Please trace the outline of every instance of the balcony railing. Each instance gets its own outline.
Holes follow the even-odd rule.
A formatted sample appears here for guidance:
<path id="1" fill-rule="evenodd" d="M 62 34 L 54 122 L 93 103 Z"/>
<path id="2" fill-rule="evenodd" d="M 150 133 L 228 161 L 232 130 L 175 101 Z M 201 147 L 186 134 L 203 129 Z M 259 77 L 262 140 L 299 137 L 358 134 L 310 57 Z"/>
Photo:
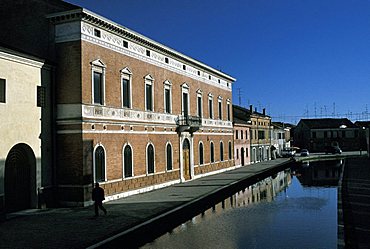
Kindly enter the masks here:
<path id="1" fill-rule="evenodd" d="M 186 131 L 193 132 L 198 131 L 202 124 L 202 119 L 199 117 L 195 116 L 191 116 L 187 115 L 188 116 L 179 116 L 178 121 L 178 131 L 181 132 Z"/>

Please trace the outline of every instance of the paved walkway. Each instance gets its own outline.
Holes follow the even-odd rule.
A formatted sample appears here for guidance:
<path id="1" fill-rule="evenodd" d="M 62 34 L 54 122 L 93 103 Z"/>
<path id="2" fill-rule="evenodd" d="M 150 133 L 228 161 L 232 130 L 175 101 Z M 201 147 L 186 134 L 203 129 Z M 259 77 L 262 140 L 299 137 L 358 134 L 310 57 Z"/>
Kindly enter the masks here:
<path id="1" fill-rule="evenodd" d="M 280 158 L 275 160 L 263 162 L 243 167 L 218 174 L 212 175 L 161 189 L 108 202 L 104 204 L 108 211 L 108 215 L 95 218 L 93 207 L 77 208 L 65 208 L 45 210 L 32 210 L 21 212 L 16 216 L 0 223 L 0 248 L 88 248 L 95 248 L 99 247 L 106 248 L 133 248 L 144 242 L 143 238 L 151 239 L 172 228 L 198 214 L 201 209 L 212 206 L 215 201 L 220 201 L 229 194 L 233 194 L 247 184 L 251 183 L 268 176 L 273 171 L 279 171 L 286 167 L 289 159 Z"/>
<path id="2" fill-rule="evenodd" d="M 364 248 L 370 248 L 370 159 L 365 157 L 361 158 L 349 159 L 346 162 L 342 179 L 338 194 L 338 248 L 353 248 L 357 249 Z"/>

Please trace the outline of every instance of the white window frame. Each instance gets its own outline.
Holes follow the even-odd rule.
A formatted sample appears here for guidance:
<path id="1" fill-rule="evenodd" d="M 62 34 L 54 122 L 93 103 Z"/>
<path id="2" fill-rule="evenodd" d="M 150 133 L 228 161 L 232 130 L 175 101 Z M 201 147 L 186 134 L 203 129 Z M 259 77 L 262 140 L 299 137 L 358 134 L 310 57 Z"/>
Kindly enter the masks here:
<path id="1" fill-rule="evenodd" d="M 122 150 L 122 171 L 123 173 L 122 178 L 125 179 L 129 179 L 133 177 L 134 177 L 134 155 L 133 146 L 129 143 L 125 143 Z M 131 149 L 131 154 L 132 164 L 131 166 L 132 176 L 128 177 L 125 177 L 125 166 L 124 164 L 125 160 L 124 153 L 125 149 L 128 145 Z"/>
<path id="2" fill-rule="evenodd" d="M 227 108 L 227 120 L 230 121 L 231 121 L 232 118 L 231 113 L 232 115 L 231 107 L 231 103 L 230 99 L 228 99 L 226 100 Z"/>
<path id="3" fill-rule="evenodd" d="M 120 81 L 121 80 L 120 84 L 121 88 L 121 107 L 124 108 L 128 108 L 132 109 L 132 72 L 127 66 L 120 71 L 121 75 Z M 129 97 L 129 107 L 125 107 L 124 105 L 123 92 L 122 80 L 124 79 L 128 80 L 129 84 L 129 92 L 130 90 Z"/>
<path id="4" fill-rule="evenodd" d="M 95 103 L 94 96 L 95 89 L 94 88 L 94 72 L 101 73 L 102 75 L 102 86 L 103 84 L 102 91 L 103 89 L 102 98 L 102 105 L 105 105 L 105 76 L 106 66 L 100 59 L 96 59 L 98 60 L 95 60 L 90 63 L 91 65 L 91 84 L 92 94 L 91 101 L 93 105 L 101 105 Z"/>
<path id="5" fill-rule="evenodd" d="M 156 152 L 155 151 L 155 147 L 153 143 L 149 142 L 150 143 L 147 143 L 145 150 L 146 162 L 146 166 L 145 164 L 146 170 L 146 175 L 154 175 L 156 172 L 156 161 L 155 156 Z M 148 173 L 148 148 L 151 144 L 153 148 L 154 166 L 153 173 Z"/>
<path id="6" fill-rule="evenodd" d="M 217 107 L 218 113 L 218 119 L 221 120 L 223 119 L 223 110 L 222 112 L 223 108 L 223 105 L 222 100 L 223 100 L 222 96 L 218 96 L 218 103 Z M 220 110 L 219 106 L 220 108 L 220 103 L 221 105 L 221 110 Z"/>
<path id="7" fill-rule="evenodd" d="M 164 97 L 164 109 L 163 107 L 164 113 L 166 113 L 171 114 L 172 112 L 172 84 L 169 80 L 165 80 L 167 81 L 164 81 L 164 91 L 163 89 Z M 166 90 L 169 90 L 170 96 L 170 110 L 167 110 L 166 107 Z"/>
<path id="8" fill-rule="evenodd" d="M 213 97 L 212 93 L 209 93 L 208 96 L 208 113 L 209 111 L 208 115 L 209 113 L 208 117 L 211 119 L 215 118 L 214 117 L 214 113 L 213 106 L 214 105 L 213 101 Z M 212 105 L 211 106 L 209 105 L 210 101 L 209 103 L 210 99 L 212 101 Z"/>
<path id="9" fill-rule="evenodd" d="M 184 101 L 183 96 L 184 98 L 184 93 L 188 94 L 187 95 L 187 102 L 188 117 L 190 114 L 190 88 L 188 84 L 187 83 L 183 83 L 181 86 L 181 114 L 184 115 Z"/>
<path id="10" fill-rule="evenodd" d="M 144 85 L 144 90 L 145 100 L 144 98 L 145 105 L 144 107 L 145 111 L 149 111 L 154 112 L 154 78 L 149 74 L 144 77 L 145 84 Z M 152 87 L 152 96 L 151 101 L 152 99 L 151 108 L 153 110 L 147 110 L 147 94 L 146 87 L 147 85 L 151 85 Z"/>
<path id="11" fill-rule="evenodd" d="M 204 117 L 203 116 L 203 93 L 201 89 L 198 89 L 197 92 L 197 104 L 196 102 L 197 108 L 197 116 L 199 113 L 199 105 L 198 100 L 199 98 L 201 99 L 201 103 L 200 118 Z"/>
<path id="12" fill-rule="evenodd" d="M 169 172 L 174 170 L 174 165 L 173 161 L 174 163 L 173 156 L 173 147 L 171 143 L 171 142 L 168 141 L 165 146 L 165 151 L 166 161 L 165 168 L 166 172 Z M 172 146 L 171 147 L 171 155 L 172 163 L 171 161 L 172 169 L 170 170 L 167 169 L 168 160 L 167 162 L 168 157 L 167 150 L 168 145 Z"/>
<path id="13" fill-rule="evenodd" d="M 93 152 L 93 177 L 94 183 L 97 182 L 96 179 L 96 166 L 95 157 L 96 149 L 101 146 L 103 148 L 104 154 L 104 182 L 108 181 L 107 180 L 107 155 L 106 150 L 103 144 L 99 143 L 95 145 Z"/>

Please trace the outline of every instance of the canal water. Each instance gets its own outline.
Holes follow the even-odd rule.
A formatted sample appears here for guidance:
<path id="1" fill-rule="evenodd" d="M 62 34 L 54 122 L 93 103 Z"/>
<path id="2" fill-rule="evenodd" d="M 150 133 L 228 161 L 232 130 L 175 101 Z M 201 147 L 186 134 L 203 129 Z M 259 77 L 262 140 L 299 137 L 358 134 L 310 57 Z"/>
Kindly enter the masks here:
<path id="1" fill-rule="evenodd" d="M 259 248 L 263 249 L 274 248 L 324 249 L 337 248 L 337 186 L 343 161 L 327 161 L 325 162 L 315 162 L 299 164 L 271 176 L 240 191 L 201 213 L 187 222 L 142 247 L 144 249 L 162 249 L 169 248 L 174 249 L 189 248 L 236 249 Z"/>

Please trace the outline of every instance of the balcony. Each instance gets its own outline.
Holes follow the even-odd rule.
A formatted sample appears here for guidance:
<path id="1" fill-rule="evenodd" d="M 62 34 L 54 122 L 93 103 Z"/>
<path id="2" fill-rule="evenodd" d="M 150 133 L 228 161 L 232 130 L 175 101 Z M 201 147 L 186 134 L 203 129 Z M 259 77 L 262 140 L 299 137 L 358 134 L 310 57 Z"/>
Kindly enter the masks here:
<path id="1" fill-rule="evenodd" d="M 182 132 L 186 131 L 192 133 L 196 131 L 201 127 L 202 123 L 202 119 L 199 117 L 195 116 L 191 116 L 187 115 L 188 116 L 179 116 L 177 123 L 178 127 L 177 126 L 177 131 L 181 133 Z"/>

